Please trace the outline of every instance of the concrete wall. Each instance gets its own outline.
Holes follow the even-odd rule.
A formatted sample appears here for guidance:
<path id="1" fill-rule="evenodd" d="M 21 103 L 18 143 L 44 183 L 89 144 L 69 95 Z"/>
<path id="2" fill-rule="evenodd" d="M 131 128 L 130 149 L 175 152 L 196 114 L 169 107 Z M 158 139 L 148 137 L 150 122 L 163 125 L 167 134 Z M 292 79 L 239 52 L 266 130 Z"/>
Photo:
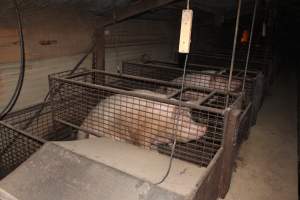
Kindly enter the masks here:
<path id="1" fill-rule="evenodd" d="M 43 99 L 48 90 L 48 74 L 70 69 L 79 61 L 82 56 L 81 54 L 89 49 L 91 44 L 94 27 L 94 22 L 91 17 L 76 10 L 70 9 L 45 8 L 28 13 L 24 9 L 23 16 L 24 35 L 25 43 L 27 64 L 26 65 L 26 72 L 24 86 L 21 96 L 15 108 L 19 108 L 39 102 Z M 16 16 L 4 16 L 6 20 L 0 20 L 0 111 L 6 105 L 11 96 L 16 85 L 19 71 L 19 47 Z M 91 58 L 85 65 L 91 67 Z"/>
<path id="2" fill-rule="evenodd" d="M 29 13 L 23 13 L 27 64 L 24 88 L 16 107 L 19 108 L 40 102 L 44 97 L 48 90 L 48 74 L 70 69 L 81 59 L 82 53 L 87 51 L 91 45 L 96 24 L 92 17 L 73 9 L 62 9 L 48 8 Z M 135 59 L 145 54 L 157 59 L 169 59 L 175 54 L 172 54 L 174 45 L 177 41 L 174 36 L 174 25 L 161 21 L 131 19 L 106 28 L 105 33 L 105 48 L 106 70 L 115 72 L 121 65 L 121 61 Z M 12 94 L 17 81 L 19 70 L 19 50 L 18 35 L 16 27 L 16 21 L 14 16 L 7 16 L 7 22 L 0 21 L 0 111 L 6 105 Z M 91 67 L 92 63 L 90 56 L 83 66 L 86 67 Z"/>
<path id="3" fill-rule="evenodd" d="M 54 73 L 66 70 L 73 68 L 83 55 L 79 54 L 80 55 L 62 57 L 28 62 L 26 66 L 26 71 L 24 83 L 22 92 L 18 101 L 15 108 L 17 109 L 41 102 L 47 93 L 48 91 L 48 74 Z M 19 64 L 13 63 L 11 64 L 4 64 L 0 65 L 0 110 L 2 111 L 3 107 L 7 104 L 12 95 L 18 79 L 19 71 Z M 82 64 L 82 67 L 91 67 L 91 60 L 90 58 L 86 60 L 86 62 Z"/>
<path id="4" fill-rule="evenodd" d="M 166 21 L 156 21 L 146 20 L 133 19 L 108 27 L 105 31 L 105 43 L 106 53 L 105 57 L 106 63 L 105 61 L 106 70 L 109 71 L 116 72 L 121 66 L 122 61 L 135 59 L 139 58 L 143 55 L 146 54 L 152 58 L 158 59 L 167 60 L 174 58 L 175 47 L 178 42 L 177 33 L 175 29 L 175 24 L 164 22 Z"/>

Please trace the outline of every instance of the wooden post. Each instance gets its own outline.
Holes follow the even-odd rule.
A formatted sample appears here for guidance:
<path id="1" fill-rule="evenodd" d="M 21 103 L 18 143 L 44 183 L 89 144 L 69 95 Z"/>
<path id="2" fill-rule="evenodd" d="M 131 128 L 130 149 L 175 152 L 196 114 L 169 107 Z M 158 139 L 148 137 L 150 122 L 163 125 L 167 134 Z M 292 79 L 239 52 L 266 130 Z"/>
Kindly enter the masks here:
<path id="1" fill-rule="evenodd" d="M 240 111 L 236 109 L 228 109 L 225 115 L 225 121 L 226 123 L 224 131 L 223 147 L 224 149 L 223 156 L 223 160 L 221 169 L 221 175 L 219 189 L 219 197 L 224 198 L 229 190 L 232 176 L 236 152 L 236 140 L 235 142 L 236 133 L 238 126 L 238 121 L 240 113 Z"/>

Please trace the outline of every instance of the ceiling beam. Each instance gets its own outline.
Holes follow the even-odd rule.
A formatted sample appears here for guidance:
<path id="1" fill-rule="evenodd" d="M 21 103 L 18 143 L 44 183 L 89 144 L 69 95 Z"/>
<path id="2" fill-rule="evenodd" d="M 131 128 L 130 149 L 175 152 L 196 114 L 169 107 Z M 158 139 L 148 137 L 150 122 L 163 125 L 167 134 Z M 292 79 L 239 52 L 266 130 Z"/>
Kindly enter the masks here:
<path id="1" fill-rule="evenodd" d="M 119 9 L 115 9 L 110 16 L 106 17 L 102 17 L 99 19 L 104 26 L 108 26 L 115 23 L 125 20 L 129 18 L 143 13 L 150 10 L 163 6 L 176 1 L 177 0 L 138 0 L 127 7 L 125 8 Z"/>

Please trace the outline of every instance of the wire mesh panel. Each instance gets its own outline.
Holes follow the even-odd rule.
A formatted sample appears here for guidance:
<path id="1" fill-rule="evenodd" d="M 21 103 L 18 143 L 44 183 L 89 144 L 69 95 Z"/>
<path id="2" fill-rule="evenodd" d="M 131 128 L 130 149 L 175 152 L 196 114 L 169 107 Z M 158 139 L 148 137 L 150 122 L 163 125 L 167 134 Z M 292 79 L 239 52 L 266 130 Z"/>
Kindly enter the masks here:
<path id="1" fill-rule="evenodd" d="M 31 136 L 16 129 L 0 121 L 0 179 L 5 176 L 12 171 L 28 158 L 35 152 L 43 145 L 43 141 Z"/>
<path id="2" fill-rule="evenodd" d="M 49 103 L 38 104 L 12 113 L 5 118 L 4 121 L 0 122 L 0 178 L 3 177 L 12 171 L 31 156 L 35 152 L 41 147 L 46 140 L 67 140 L 72 139 L 72 131 L 69 127 L 64 125 L 58 124 L 54 127 L 52 116 L 51 107 Z M 42 106 L 43 108 L 42 112 L 38 115 L 35 114 L 41 109 Z"/>
<path id="3" fill-rule="evenodd" d="M 5 118 L 4 122 L 12 126 L 17 129 L 22 130 L 29 134 L 42 139 L 49 140 L 61 140 L 70 137 L 70 131 L 66 131 L 66 126 L 58 126 L 54 127 L 52 117 L 51 106 L 49 102 L 43 103 L 32 106 L 12 113 Z M 42 111 L 38 116 L 37 113 L 42 107 Z"/>
<path id="4" fill-rule="evenodd" d="M 160 61 L 150 61 L 146 63 L 130 62 L 124 62 L 122 68 L 122 73 L 127 74 L 157 79 L 179 83 L 181 83 L 182 79 L 181 77 L 184 69 L 179 68 L 179 65 L 175 63 L 164 62 Z M 223 91 L 227 91 L 228 80 L 229 74 L 229 70 L 224 68 L 191 64 L 188 67 L 185 82 L 186 85 L 194 86 L 199 87 L 205 87 L 213 89 L 217 89 Z M 261 106 L 262 102 L 263 92 L 263 77 L 262 73 L 253 71 L 249 71 L 247 74 L 247 78 L 245 84 L 245 98 L 246 104 L 253 103 L 252 112 L 253 110 L 252 122 L 255 123 L 258 111 Z M 243 78 L 244 74 L 242 70 L 234 70 L 233 75 L 233 80 L 231 86 L 231 92 L 241 92 L 242 90 Z"/>
<path id="5" fill-rule="evenodd" d="M 147 149 L 156 150 L 162 153 L 170 154 L 170 149 L 175 137 L 178 143 L 176 147 L 175 157 L 190 161 L 198 164 L 202 166 L 207 166 L 220 147 L 222 142 L 224 129 L 224 114 L 225 110 L 226 94 L 207 89 L 185 88 L 183 92 L 183 102 L 179 103 L 180 91 L 180 84 L 137 77 L 132 76 L 109 73 L 97 70 L 91 70 L 93 71 L 78 73 L 72 76 L 66 76 L 66 73 L 55 74 L 50 77 L 50 84 L 51 98 L 55 121 L 65 124 L 78 129 L 78 138 L 93 137 L 106 137 L 140 146 Z M 238 101 L 240 96 L 231 94 L 229 97 L 229 103 L 234 105 Z M 181 104 L 182 109 L 178 109 Z"/>
<path id="6" fill-rule="evenodd" d="M 261 71 L 264 75 L 265 76 L 265 80 L 264 84 L 265 90 L 269 90 L 270 85 L 271 85 L 274 78 L 273 62 L 271 58 L 267 57 L 264 57 L 253 55 L 250 58 L 248 66 L 249 71 L 250 70 L 257 70 Z M 194 53 L 190 54 L 190 63 L 194 63 L 210 65 L 221 66 L 229 67 L 231 63 L 231 54 L 229 55 L 225 55 L 201 53 Z M 238 69 L 244 69 L 246 64 L 246 55 L 241 54 L 236 56 L 235 64 L 235 68 Z"/>

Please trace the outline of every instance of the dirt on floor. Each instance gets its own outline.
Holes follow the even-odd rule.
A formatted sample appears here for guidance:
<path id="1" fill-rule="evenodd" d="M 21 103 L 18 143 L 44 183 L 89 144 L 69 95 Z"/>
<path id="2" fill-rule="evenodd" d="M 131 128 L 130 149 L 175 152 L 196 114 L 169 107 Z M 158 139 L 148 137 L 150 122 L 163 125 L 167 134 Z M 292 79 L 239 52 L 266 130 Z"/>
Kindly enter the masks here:
<path id="1" fill-rule="evenodd" d="M 230 200 L 294 200 L 298 199 L 298 184 L 297 161 L 297 92 L 298 94 L 296 75 L 291 73 L 282 73 L 281 77 L 277 80 L 272 89 L 271 95 L 266 98 L 263 106 L 260 112 L 256 126 L 252 127 L 251 134 L 248 140 L 242 145 L 237 162 L 237 168 L 235 173 L 234 173 L 230 189 L 225 199 Z"/>

